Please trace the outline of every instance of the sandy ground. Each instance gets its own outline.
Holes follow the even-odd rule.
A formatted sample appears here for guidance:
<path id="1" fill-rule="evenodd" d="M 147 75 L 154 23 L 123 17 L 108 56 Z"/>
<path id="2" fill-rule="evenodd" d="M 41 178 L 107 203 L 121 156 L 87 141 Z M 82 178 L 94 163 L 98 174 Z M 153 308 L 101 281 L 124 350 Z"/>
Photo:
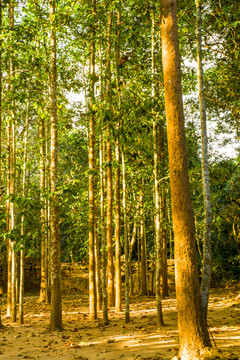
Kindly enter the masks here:
<path id="1" fill-rule="evenodd" d="M 163 312 L 165 325 L 161 330 L 156 330 L 156 309 L 154 297 L 146 298 L 133 298 L 131 304 L 131 321 L 128 325 L 124 323 L 124 313 L 117 313 L 111 308 L 109 312 L 110 322 L 108 326 L 103 326 L 100 312 L 99 319 L 91 323 L 88 318 L 87 298 L 81 298 L 76 295 L 65 295 L 63 299 L 63 319 L 64 331 L 51 333 L 48 331 L 49 317 L 49 305 L 39 304 L 36 296 L 30 296 L 25 299 L 24 309 L 25 307 L 24 325 L 10 322 L 5 315 L 5 306 L 2 306 L 2 321 L 5 327 L 0 333 L 0 360 L 17 359 L 35 359 L 44 360 L 48 359 L 81 360 L 89 359 L 93 360 L 138 359 L 160 360 L 169 359 L 175 355 L 178 349 L 178 341 L 176 300 L 170 298 L 163 301 Z M 239 290 L 225 289 L 212 292 L 210 300 L 209 315 L 209 328 L 211 333 L 212 345 L 217 348 L 226 349 L 238 355 L 240 360 L 240 300 L 236 298 Z"/>

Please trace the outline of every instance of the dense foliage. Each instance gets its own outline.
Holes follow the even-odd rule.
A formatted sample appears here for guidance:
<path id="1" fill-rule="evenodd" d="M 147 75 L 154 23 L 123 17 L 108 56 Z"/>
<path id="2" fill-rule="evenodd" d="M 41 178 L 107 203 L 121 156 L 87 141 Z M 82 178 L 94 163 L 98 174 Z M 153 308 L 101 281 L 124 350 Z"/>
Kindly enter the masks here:
<path id="1" fill-rule="evenodd" d="M 158 2 L 150 1 L 97 1 L 96 28 L 96 74 L 93 80 L 89 74 L 90 30 L 93 19 L 91 1 L 70 1 L 58 0 L 56 22 L 58 47 L 57 52 L 58 88 L 59 152 L 59 170 L 58 191 L 60 202 L 62 261 L 87 261 L 88 244 L 88 121 L 93 111 L 96 118 L 96 162 L 99 169 L 99 136 L 108 124 L 110 128 L 110 139 L 113 146 L 116 140 L 116 121 L 121 118 L 120 144 L 125 146 L 128 195 L 128 215 L 130 236 L 133 231 L 134 223 L 140 224 L 140 214 L 138 208 L 139 189 L 143 186 L 147 245 L 149 257 L 154 257 L 154 227 L 152 109 L 164 120 L 164 96 L 160 47 L 159 21 L 156 21 L 157 44 L 156 49 L 157 69 L 155 77 L 158 84 L 157 98 L 152 99 L 151 50 L 151 20 L 152 12 L 159 18 Z M 48 6 L 47 1 L 15 1 L 15 26 L 11 29 L 8 19 L 8 0 L 2 2 L 3 24 L 1 28 L 2 114 L 2 165 L 0 222 L 1 238 L 1 254 L 5 256 L 7 238 L 15 237 L 18 248 L 22 238 L 25 242 L 27 255 L 40 255 L 40 210 L 43 205 L 40 200 L 39 177 L 40 145 L 38 131 L 39 118 L 43 117 L 46 125 L 46 166 L 48 170 L 49 162 L 49 37 Z M 240 70 L 239 66 L 240 14 L 239 1 L 217 1 L 204 2 L 203 11 L 204 62 L 207 106 L 209 123 L 210 175 L 212 198 L 212 227 L 213 283 L 239 276 L 240 251 L 239 222 L 239 155 L 236 150 L 230 157 L 225 150 L 225 143 L 234 143 L 239 135 L 239 116 L 240 112 L 239 95 Z M 182 58 L 183 86 L 191 187 L 194 207 L 199 260 L 202 256 L 203 214 L 199 129 L 199 117 L 196 74 L 195 1 L 180 1 L 179 6 L 179 29 Z M 16 188 L 14 194 L 7 195 L 7 123 L 12 104 L 14 104 L 16 124 Z M 23 146 L 27 103 L 30 104 L 30 119 L 27 170 L 27 197 L 22 196 Z M 106 37 L 108 14 L 113 11 L 111 62 L 111 96 L 106 99 L 106 90 L 109 77 L 105 70 L 107 46 Z M 122 14 L 119 69 L 121 98 L 121 107 L 118 106 L 116 75 L 116 18 L 121 5 Z M 8 196 L 16 203 L 17 227 L 6 234 L 7 215 L 4 206 Z M 95 104 L 89 109 L 89 84 L 92 79 L 95 84 Z M 166 164 L 159 184 L 168 192 L 169 178 Z M 20 235 L 20 217 L 25 213 L 25 236 Z M 14 58 L 14 77 L 9 76 L 9 55 Z M 170 237 L 171 229 L 170 216 L 164 225 Z M 133 259 L 137 259 L 137 245 L 134 245 Z M 47 188 L 44 195 L 47 200 L 51 194 Z M 114 156 L 111 167 L 117 167 Z M 168 244 L 168 257 L 173 255 Z M 165 139 L 165 156 L 167 160 L 167 145 Z M 97 171 L 97 190 L 100 185 Z M 98 231 L 102 231 L 98 220 Z M 99 194 L 96 201 L 99 205 Z M 9 90 L 9 80 L 12 86 Z"/>

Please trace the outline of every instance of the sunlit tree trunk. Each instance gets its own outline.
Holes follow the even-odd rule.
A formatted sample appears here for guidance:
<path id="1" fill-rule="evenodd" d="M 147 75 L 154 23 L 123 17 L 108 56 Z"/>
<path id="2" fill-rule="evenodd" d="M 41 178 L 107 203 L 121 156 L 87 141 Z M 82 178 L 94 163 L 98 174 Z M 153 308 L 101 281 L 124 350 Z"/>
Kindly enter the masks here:
<path id="1" fill-rule="evenodd" d="M 180 60 L 177 25 L 176 6 L 175 0 L 160 0 L 161 14 L 161 27 L 163 70 L 164 75 L 165 101 L 167 124 L 170 178 L 172 210 L 175 246 L 175 261 L 176 287 L 178 318 L 179 340 L 180 347 L 178 356 L 181 360 L 200 359 L 205 347 L 211 345 L 206 325 L 203 318 L 201 302 L 197 263 L 195 238 L 194 219 L 192 207 L 188 174 L 188 163 L 185 132 L 181 81 Z"/>
<path id="2" fill-rule="evenodd" d="M 45 225 L 46 223 L 45 229 L 46 233 L 45 234 L 45 265 L 46 273 L 45 271 L 46 281 L 46 298 L 48 303 L 50 303 L 51 299 L 50 300 L 51 290 L 50 292 L 51 284 L 51 278 L 50 249 L 51 239 L 50 216 L 50 199 L 48 198 L 46 199 L 45 200 Z M 45 150 L 46 157 L 45 168 L 45 187 L 46 191 L 50 191 L 50 134 L 49 123 L 47 120 L 45 130 L 46 145 Z"/>
<path id="3" fill-rule="evenodd" d="M 96 287 L 97 305 L 97 311 L 100 311 L 102 307 L 102 300 L 101 281 L 101 265 L 100 254 L 99 237 L 98 228 L 97 217 L 96 215 L 95 217 L 95 227 L 94 231 L 95 231 L 94 237 L 95 243 L 95 265 L 96 269 L 95 273 L 96 277 Z M 97 213 L 97 209 L 96 207 L 95 212 L 95 216 L 96 214 Z M 95 205 L 97 208 L 96 204 L 96 202 L 95 201 Z"/>
<path id="4" fill-rule="evenodd" d="M 134 295 L 134 285 L 133 281 L 132 264 L 132 255 L 133 247 L 136 241 L 137 237 L 137 227 L 136 220 L 134 220 L 132 235 L 130 244 L 129 255 L 129 276 L 130 286 L 129 284 L 130 290 L 130 295 Z"/>
<path id="5" fill-rule="evenodd" d="M 202 271 L 201 294 L 203 313 L 206 322 L 207 320 L 207 314 L 209 294 L 211 278 L 211 211 L 210 188 L 209 180 L 208 157 L 207 122 L 205 98 L 203 76 L 202 53 L 202 40 L 201 36 L 202 20 L 201 10 L 202 0 L 196 0 L 196 20 L 197 22 L 196 27 L 197 49 L 197 64 L 198 76 L 199 96 L 201 131 L 201 143 L 202 155 L 201 159 L 202 179 L 204 206 L 204 227 L 203 250 L 203 266 Z"/>
<path id="6" fill-rule="evenodd" d="M 158 116 L 155 112 L 154 106 L 152 107 L 153 117 L 153 136 L 154 158 L 154 189 L 155 211 L 155 215 L 154 219 L 155 225 L 156 256 L 156 292 L 157 314 L 157 323 L 158 327 L 163 325 L 162 307 L 161 298 L 160 279 L 162 264 L 162 249 L 163 247 L 161 235 L 160 212 L 160 206 L 159 183 L 159 160 L 158 131 Z M 156 95 L 155 72 L 156 65 L 155 62 L 155 45 L 156 41 L 155 34 L 155 13 L 156 12 L 152 11 L 152 67 L 152 101 L 154 105 Z"/>
<path id="7" fill-rule="evenodd" d="M 2 40 L 0 40 L 0 191 L 2 188 L 2 163 L 1 159 L 2 155 Z M 1 36 L 2 18 L 2 0 L 0 0 L 0 34 Z M 0 304 L 0 328 L 4 327 L 3 326 L 2 324 L 1 313 L 1 301 Z M 3 294 L 0 294 L 0 298 L 1 296 Z"/>
<path id="8" fill-rule="evenodd" d="M 95 254 L 95 249 L 94 251 L 95 243 L 94 235 L 95 233 L 95 116 L 93 107 L 95 99 L 94 88 L 95 64 L 95 25 L 96 5 L 96 1 L 92 0 L 92 10 L 93 20 L 91 28 L 90 53 L 90 73 L 91 77 L 90 82 L 90 106 L 91 114 L 89 122 L 89 133 L 88 137 L 89 145 L 89 168 L 90 172 L 89 177 L 89 298 L 90 316 L 90 320 L 93 320 L 97 318 L 97 301 L 96 282 L 95 269 L 96 271 Z"/>
<path id="9" fill-rule="evenodd" d="M 41 276 L 40 293 L 39 302 L 47 302 L 47 286 L 46 265 L 47 250 L 46 245 L 46 204 L 44 196 L 45 192 L 46 178 L 46 149 L 45 126 L 45 121 L 44 116 L 39 115 L 39 129 L 40 151 L 40 185 L 41 199 L 40 197 L 41 205 L 41 262 Z"/>
<path id="10" fill-rule="evenodd" d="M 144 180 L 142 178 L 142 183 L 140 189 L 140 193 L 139 197 L 140 197 L 139 201 L 140 205 L 140 229 L 141 249 L 141 287 L 140 291 L 141 295 L 148 295 L 147 278 L 147 259 L 145 230 L 145 222 L 144 207 L 143 188 L 144 184 Z"/>
<path id="11" fill-rule="evenodd" d="M 55 0 L 50 0 L 49 5 L 50 3 L 50 99 L 51 139 L 51 168 L 50 172 L 51 182 L 51 215 L 50 219 L 51 233 L 51 300 L 50 326 L 50 330 L 60 330 L 62 327 L 62 310 L 61 287 L 61 275 L 60 252 L 60 238 L 59 217 L 58 200 L 56 191 L 57 189 L 57 177 L 58 173 L 57 171 L 58 159 L 57 155 L 58 147 L 58 133 L 57 110 L 57 75 L 56 52 L 56 26 L 55 28 L 56 21 Z"/>
<path id="12" fill-rule="evenodd" d="M 0 40 L 0 190 L 2 187 L 2 40 Z M 1 32 L 2 24 L 2 0 L 0 0 L 0 35 L 2 35 L 2 30 Z M 1 318 L 0 316 L 0 320 L 1 322 Z"/>
<path id="13" fill-rule="evenodd" d="M 119 141 L 120 131 L 120 119 L 118 114 L 116 128 L 116 132 L 115 153 L 117 166 L 115 172 L 115 211 L 116 215 L 115 230 L 115 254 L 116 260 L 115 264 L 116 270 L 116 295 L 115 308 L 117 312 L 122 311 L 122 292 L 121 269 L 121 243 L 120 238 L 121 220 L 120 207 L 121 209 L 120 188 L 120 145 Z M 120 82 L 119 73 L 120 46 L 121 26 L 121 14 L 119 10 L 117 17 L 117 25 L 116 40 L 115 49 L 116 71 L 116 84 L 118 103 L 118 109 L 120 113 L 121 105 Z M 118 4 L 121 6 L 121 3 Z"/>
<path id="14" fill-rule="evenodd" d="M 100 139 L 100 149 L 99 153 L 100 159 L 100 196 L 101 218 L 101 229 L 102 251 L 102 303 L 103 321 L 104 325 L 108 325 L 108 308 L 107 287 L 107 252 L 106 245 L 107 247 L 106 236 L 106 231 L 105 220 L 106 216 L 105 205 L 105 181 L 104 160 L 105 148 L 103 138 L 101 134 Z"/>
<path id="15" fill-rule="evenodd" d="M 114 277 L 114 272 L 113 249 L 112 226 L 112 209 L 113 205 L 112 174 L 112 149 L 110 135 L 110 125 L 108 122 L 107 127 L 107 188 L 107 236 L 108 258 L 108 305 L 111 307 L 115 305 Z M 111 39 L 112 17 L 112 11 L 110 8 L 109 14 L 107 34 L 107 54 L 106 67 L 107 89 L 107 93 L 106 97 L 109 104 L 111 103 L 111 70 L 110 57 L 112 41 Z"/>
<path id="16" fill-rule="evenodd" d="M 12 100 L 12 109 L 9 110 L 9 118 L 7 127 L 8 137 L 8 195 L 14 195 L 15 191 L 15 104 Z M 12 321 L 16 323 L 16 260 L 15 239 L 10 239 L 8 246 L 9 255 L 8 272 L 8 311 Z M 15 205 L 13 199 L 9 199 L 8 202 L 8 230 L 11 231 L 15 228 Z M 12 83 L 14 75 L 14 60 L 13 55 L 11 53 L 9 63 L 9 92 L 13 91 L 12 87 Z M 9 5 L 9 22 L 11 31 L 14 31 L 14 8 L 13 1 L 10 0 Z M 10 32 L 10 38 L 12 35 Z"/>
<path id="17" fill-rule="evenodd" d="M 125 153 L 123 148 L 122 153 L 122 171 L 123 195 L 122 193 L 123 199 L 123 205 L 124 227 L 124 244 L 125 266 L 125 323 L 129 323 L 130 321 L 130 302 L 129 293 L 130 289 L 129 284 L 130 286 L 129 279 L 129 247 L 128 230 L 128 226 L 127 205 L 127 194 L 126 179 L 125 158 Z"/>
<path id="18" fill-rule="evenodd" d="M 19 297 L 19 323 L 23 325 L 24 319 L 23 306 L 24 284 L 24 266 L 25 246 L 24 241 L 21 242 L 20 255 L 20 276 Z M 26 181 L 27 159 L 27 153 L 28 141 L 29 119 L 29 102 L 28 100 L 26 111 L 25 135 L 24 144 L 24 152 L 23 173 L 22 188 L 22 192 L 23 200 L 26 196 Z M 25 224 L 24 226 L 25 217 L 26 216 L 22 215 L 21 220 L 21 236 L 24 237 L 25 233 Z"/>

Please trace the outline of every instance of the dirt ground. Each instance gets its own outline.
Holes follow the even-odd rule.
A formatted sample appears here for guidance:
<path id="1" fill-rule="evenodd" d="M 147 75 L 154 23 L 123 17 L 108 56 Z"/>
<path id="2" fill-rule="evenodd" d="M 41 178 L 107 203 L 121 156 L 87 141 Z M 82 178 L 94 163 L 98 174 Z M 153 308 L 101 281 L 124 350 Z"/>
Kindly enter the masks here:
<path id="1" fill-rule="evenodd" d="M 103 326 L 100 312 L 98 321 L 90 322 L 88 318 L 87 298 L 82 297 L 75 293 L 63 296 L 63 331 L 51 333 L 48 331 L 49 317 L 49 306 L 37 303 L 38 296 L 28 296 L 25 300 L 24 309 L 25 307 L 24 326 L 16 323 L 11 323 L 5 314 L 5 305 L 2 306 L 2 321 L 5 327 L 0 333 L 0 360 L 17 359 L 35 359 L 44 360 L 48 359 L 81 360 L 87 359 L 92 360 L 142 359 L 161 360 L 169 359 L 175 355 L 178 349 L 178 337 L 177 324 L 176 301 L 173 297 L 163 300 L 163 312 L 165 325 L 161 330 L 156 330 L 156 305 L 154 297 L 146 298 L 133 298 L 131 302 L 131 321 L 128 325 L 124 323 L 124 313 L 115 313 L 114 309 L 110 309 L 109 314 L 110 322 L 108 326 Z M 228 350 L 238 355 L 240 360 L 240 299 L 236 296 L 240 293 L 236 286 L 212 291 L 210 300 L 209 313 L 209 327 L 213 346 L 221 349 Z"/>

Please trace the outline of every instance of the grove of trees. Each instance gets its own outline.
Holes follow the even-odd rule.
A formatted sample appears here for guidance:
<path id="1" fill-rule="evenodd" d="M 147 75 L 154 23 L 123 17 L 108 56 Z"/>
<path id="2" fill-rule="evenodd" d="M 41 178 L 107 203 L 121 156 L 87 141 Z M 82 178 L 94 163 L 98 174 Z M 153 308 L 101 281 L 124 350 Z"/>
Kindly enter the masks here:
<path id="1" fill-rule="evenodd" d="M 189 1 L 161 0 L 157 1 L 137 0 L 0 0 L 0 194 L 1 270 L 7 263 L 7 314 L 14 321 L 24 322 L 24 263 L 26 258 L 38 257 L 41 265 L 41 278 L 39 302 L 51 302 L 50 330 L 62 330 L 61 263 L 80 263 L 89 267 L 89 306 L 90 320 L 96 319 L 101 311 L 104 324 L 108 325 L 108 307 L 115 307 L 116 312 L 125 311 L 125 323 L 131 321 L 130 301 L 133 294 L 148 295 L 153 292 L 156 297 L 157 327 L 163 326 L 162 299 L 168 297 L 168 259 L 174 259 L 180 348 L 178 357 L 183 360 L 204 358 L 204 349 L 211 347 L 207 324 L 207 312 L 210 287 L 228 281 L 239 280 L 240 271 L 239 198 L 239 153 L 237 142 L 239 138 L 240 42 L 240 0 L 193 0 Z M 223 150 L 228 143 L 235 144 L 235 152 L 230 155 Z M 154 273 L 152 285 L 148 275 L 150 267 Z"/>

